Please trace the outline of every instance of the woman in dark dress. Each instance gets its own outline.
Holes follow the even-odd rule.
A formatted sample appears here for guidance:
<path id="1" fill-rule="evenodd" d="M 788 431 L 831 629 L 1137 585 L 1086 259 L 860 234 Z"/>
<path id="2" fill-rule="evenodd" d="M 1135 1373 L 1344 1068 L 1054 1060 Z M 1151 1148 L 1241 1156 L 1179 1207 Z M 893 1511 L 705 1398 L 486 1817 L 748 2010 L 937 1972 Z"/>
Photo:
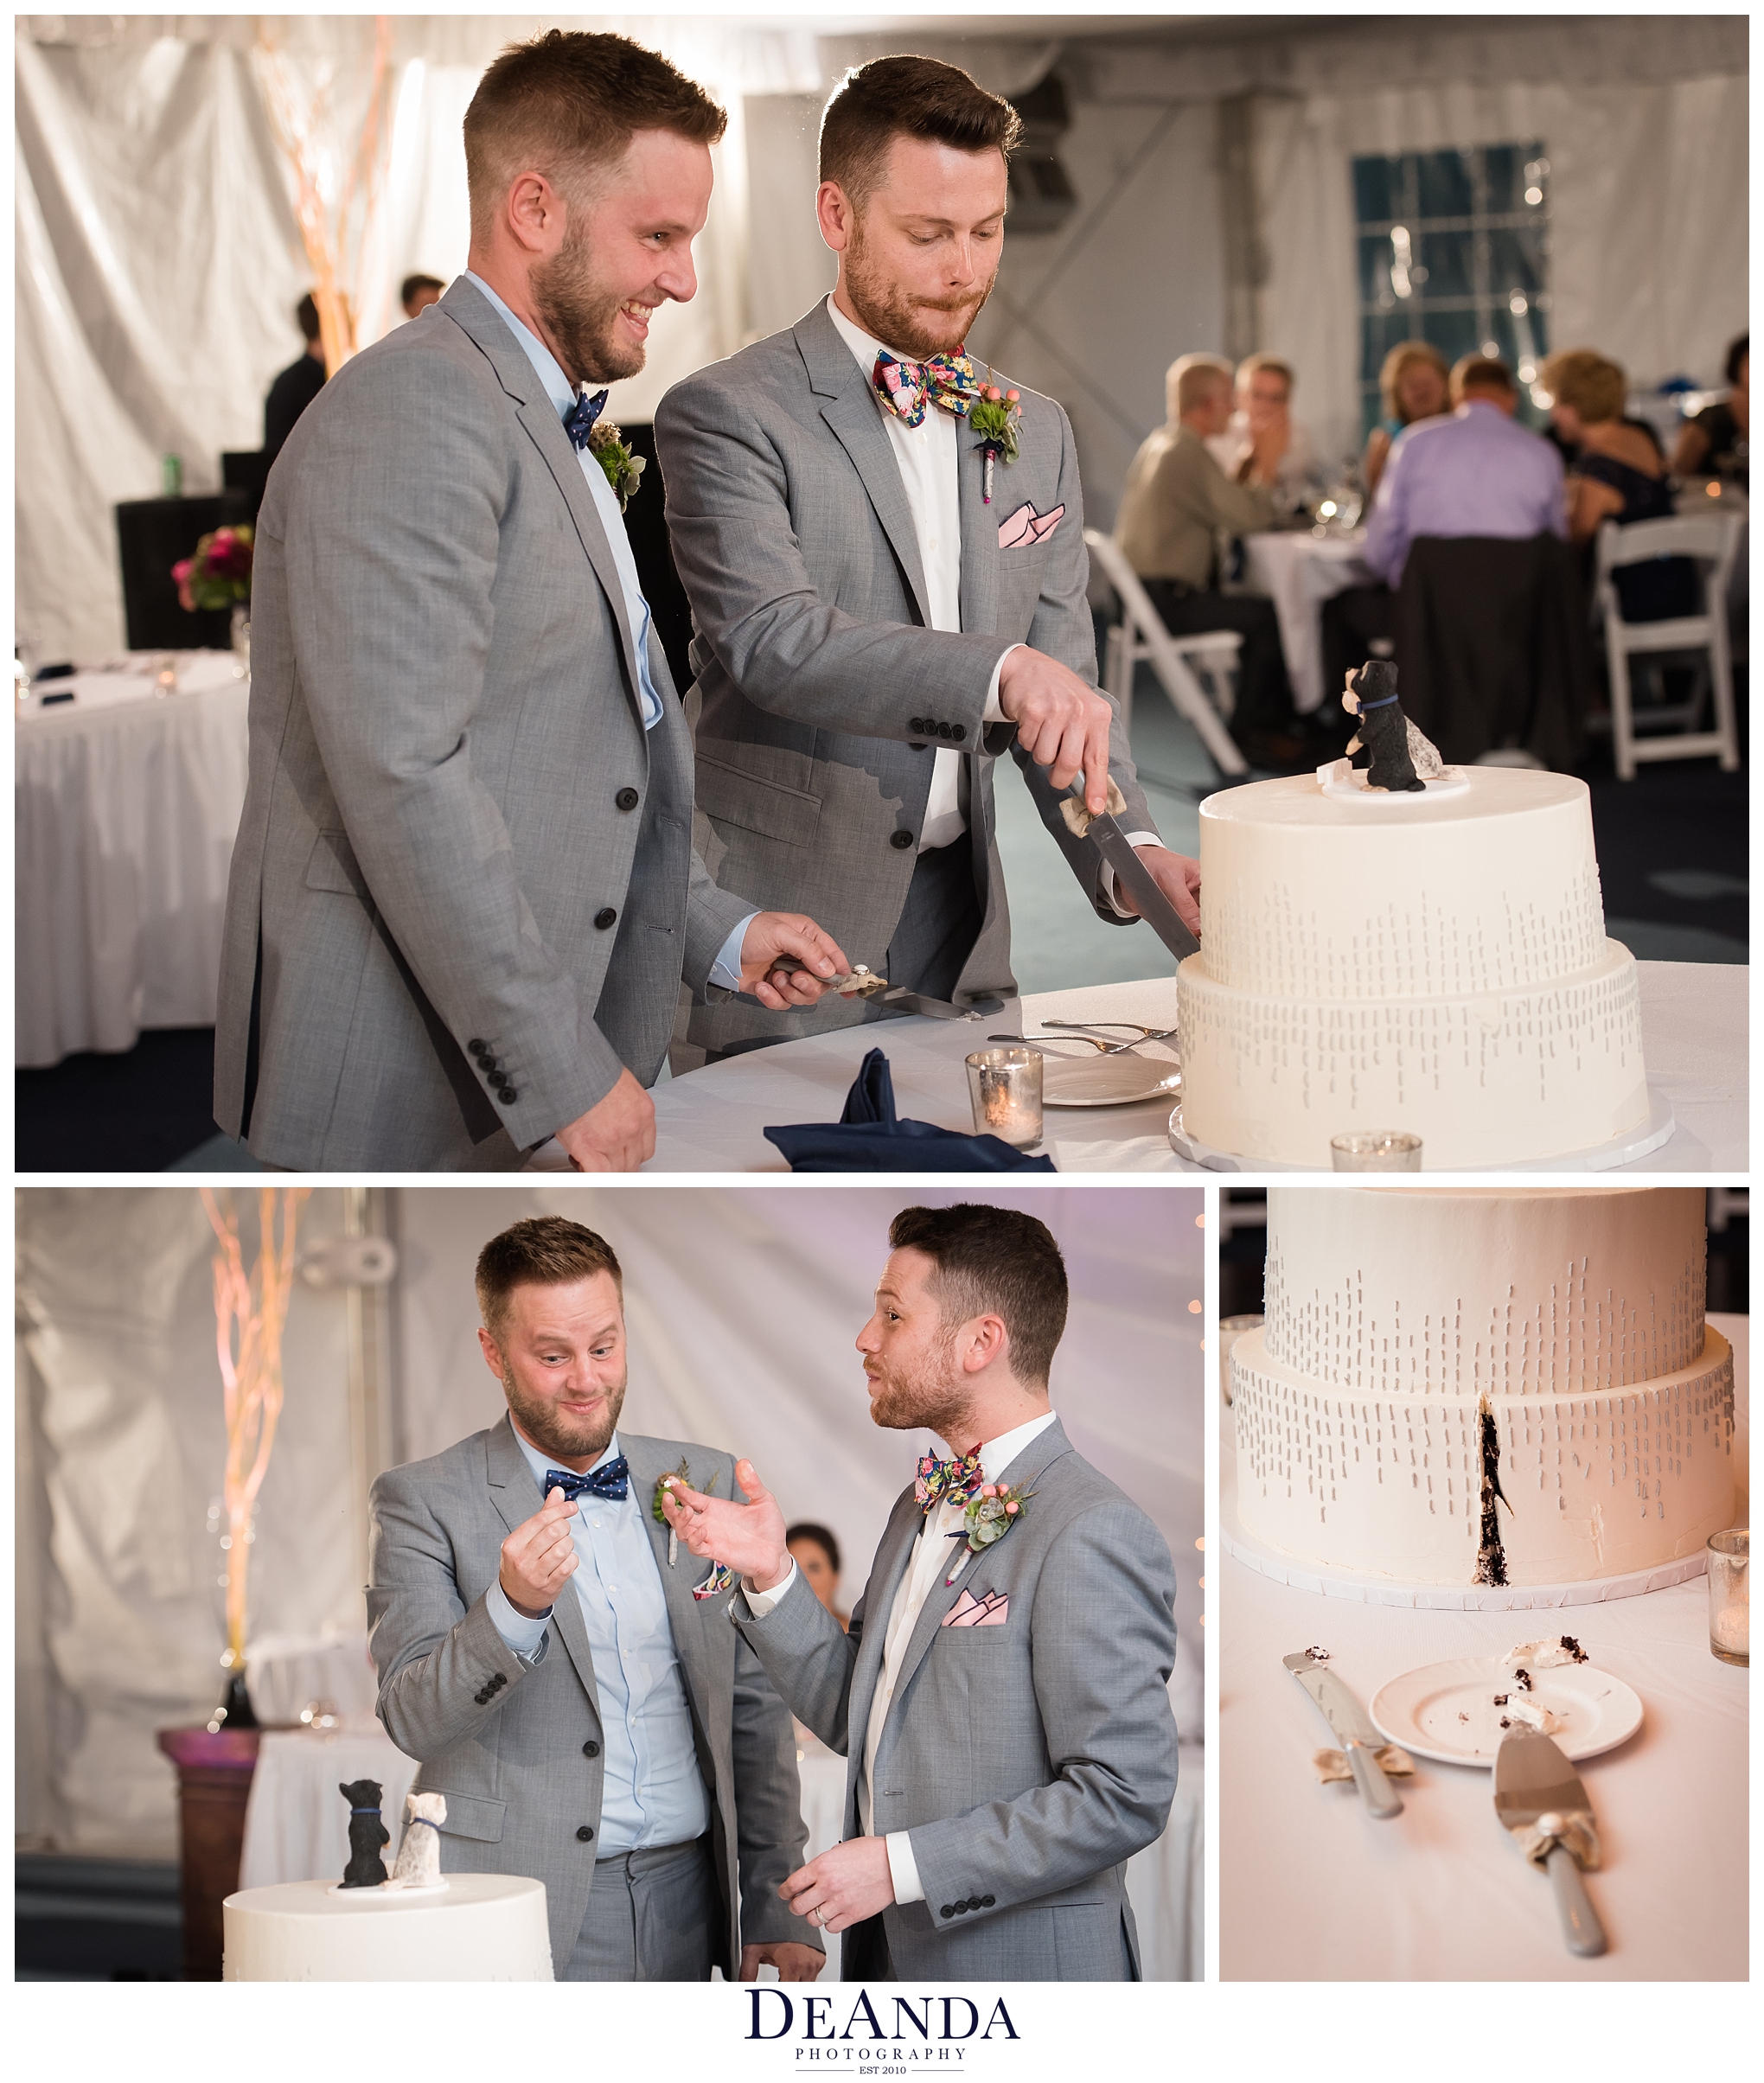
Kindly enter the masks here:
<path id="1" fill-rule="evenodd" d="M 1675 450 L 1673 469 L 1681 478 L 1706 474 L 1732 480 L 1743 489 L 1748 489 L 1749 368 L 1748 335 L 1741 336 L 1729 346 L 1724 367 L 1729 392 L 1726 399 L 1702 411 L 1681 430 Z"/>
<path id="2" fill-rule="evenodd" d="M 1548 357 L 1540 374 L 1541 384 L 1552 398 L 1551 422 L 1578 452 L 1567 482 L 1569 535 L 1574 543 L 1590 545 L 1606 520 L 1622 525 L 1673 515 L 1672 490 L 1658 444 L 1650 434 L 1627 423 L 1623 416 L 1627 386 L 1622 368 L 1593 350 L 1565 350 Z M 1620 567 L 1612 574 L 1625 621 L 1651 622 L 1697 615 L 1703 610 L 1696 563 L 1684 557 L 1664 557 Z"/>

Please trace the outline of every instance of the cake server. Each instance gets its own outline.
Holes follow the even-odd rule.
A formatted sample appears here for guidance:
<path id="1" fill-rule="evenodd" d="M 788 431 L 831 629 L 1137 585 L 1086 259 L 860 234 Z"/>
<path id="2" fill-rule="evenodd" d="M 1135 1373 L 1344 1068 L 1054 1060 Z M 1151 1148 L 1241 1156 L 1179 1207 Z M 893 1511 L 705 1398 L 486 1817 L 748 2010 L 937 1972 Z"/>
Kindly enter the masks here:
<path id="1" fill-rule="evenodd" d="M 1386 1740 L 1377 1732 L 1357 1697 L 1343 1682 L 1307 1649 L 1282 1658 L 1283 1664 L 1315 1702 L 1343 1747 L 1356 1783 L 1370 1815 L 1385 1820 L 1402 1812 L 1403 1804 L 1377 1761 L 1377 1754 Z"/>
<path id="2" fill-rule="evenodd" d="M 1575 1954 L 1592 1958 L 1607 1951 L 1607 1936 L 1581 1881 L 1581 1864 L 1597 1865 L 1599 1850 L 1591 1808 L 1580 1778 L 1553 1739 L 1539 1733 L 1516 1730 L 1504 1737 L 1496 1754 L 1494 1805 L 1498 1818 L 1512 1834 L 1529 1859 L 1544 1867 L 1552 1883 L 1566 1946 Z"/>
<path id="3" fill-rule="evenodd" d="M 1090 814 L 1080 790 L 1076 787 L 1067 791 L 1067 798 L 1089 817 L 1083 836 L 1096 845 L 1139 909 L 1140 915 L 1179 962 L 1199 952 L 1199 942 L 1138 856 L 1115 817 L 1109 813 Z"/>

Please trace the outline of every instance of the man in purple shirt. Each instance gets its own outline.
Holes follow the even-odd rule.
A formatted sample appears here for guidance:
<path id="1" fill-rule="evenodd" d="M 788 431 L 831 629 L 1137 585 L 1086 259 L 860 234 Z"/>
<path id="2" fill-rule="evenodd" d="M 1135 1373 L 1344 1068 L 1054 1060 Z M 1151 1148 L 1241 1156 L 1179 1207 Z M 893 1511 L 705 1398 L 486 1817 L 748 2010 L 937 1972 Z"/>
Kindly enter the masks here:
<path id="1" fill-rule="evenodd" d="M 1563 465 L 1551 444 L 1515 423 L 1517 396 L 1512 374 L 1501 361 L 1466 357 L 1452 372 L 1453 414 L 1415 423 L 1397 436 L 1381 480 L 1367 529 L 1365 559 L 1394 590 L 1399 586 L 1409 545 L 1417 537 L 1528 539 L 1549 532 L 1566 540 L 1568 531 Z"/>

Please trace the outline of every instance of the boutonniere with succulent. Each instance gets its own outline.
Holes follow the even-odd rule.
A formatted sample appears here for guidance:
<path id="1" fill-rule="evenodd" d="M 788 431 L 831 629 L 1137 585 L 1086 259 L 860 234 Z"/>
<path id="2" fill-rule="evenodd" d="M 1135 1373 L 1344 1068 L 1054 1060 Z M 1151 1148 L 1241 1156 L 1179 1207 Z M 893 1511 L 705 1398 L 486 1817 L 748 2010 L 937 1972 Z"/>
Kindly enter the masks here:
<path id="1" fill-rule="evenodd" d="M 615 423 L 603 418 L 596 422 L 588 438 L 588 447 L 603 470 L 623 514 L 639 486 L 647 459 L 635 453 Z"/>
<path id="2" fill-rule="evenodd" d="M 984 458 L 983 503 L 992 503 L 994 463 L 1000 459 L 1009 464 L 1019 458 L 1021 420 L 1020 393 L 1016 388 L 1003 390 L 991 383 L 984 386 L 970 407 L 968 417 L 970 429 L 981 437 L 981 450 Z"/>
<path id="3" fill-rule="evenodd" d="M 658 1524 L 667 1525 L 668 1522 L 662 1506 L 663 1497 L 675 1482 L 692 1484 L 687 1459 L 683 1456 L 677 1469 L 657 1479 L 652 1498 L 652 1517 Z M 669 1527 L 668 1567 L 674 1567 L 677 1559 L 678 1545 L 677 1534 Z M 714 1472 L 708 1482 L 703 1486 L 703 1494 L 709 1495 L 713 1492 L 719 1477 Z"/>
<path id="4" fill-rule="evenodd" d="M 996 1543 L 1022 1521 L 1025 1507 L 1034 1493 L 1019 1487 L 990 1483 L 979 1488 L 966 1503 L 963 1531 L 949 1537 L 964 1541 L 967 1553 L 978 1554 Z M 953 1582 L 959 1569 L 962 1550 L 957 1550 L 958 1560 L 944 1581 L 946 1588 Z"/>

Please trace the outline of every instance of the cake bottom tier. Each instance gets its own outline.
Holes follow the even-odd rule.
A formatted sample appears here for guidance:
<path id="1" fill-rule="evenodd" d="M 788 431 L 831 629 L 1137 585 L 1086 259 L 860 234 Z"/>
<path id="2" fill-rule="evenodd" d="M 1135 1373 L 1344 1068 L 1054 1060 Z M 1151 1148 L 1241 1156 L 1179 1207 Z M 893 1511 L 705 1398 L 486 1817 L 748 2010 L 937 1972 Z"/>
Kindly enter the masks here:
<path id="1" fill-rule="evenodd" d="M 1241 1525 L 1251 1538 L 1296 1557 L 1410 1584 L 1470 1585 L 1479 1581 L 1484 1452 L 1480 1403 L 1464 1396 L 1360 1396 L 1285 1369 L 1269 1358 L 1263 1330 L 1243 1333 L 1230 1349 Z M 1605 1395 L 1488 1398 L 1498 1452 L 1493 1470 L 1505 1503 L 1495 1505 L 1505 1582 L 1516 1586 L 1568 1583 L 1637 1571 L 1694 1553 L 1729 1521 L 1734 1502 L 1732 1348 L 1716 1331 L 1706 1327 L 1703 1352 L 1690 1368 Z"/>
<path id="2" fill-rule="evenodd" d="M 553 1973 L 544 1885 L 523 1876 L 464 1873 L 449 1875 L 444 1893 L 410 1895 L 358 1889 L 334 1895 L 326 1882 L 286 1883 L 244 1890 L 224 1901 L 224 1981 L 551 1981 Z"/>
<path id="3" fill-rule="evenodd" d="M 1421 1136 L 1426 1170 L 1491 1166 L 1591 1149 L 1645 1123 L 1648 1115 L 1635 962 L 1627 948 L 1607 939 L 1604 959 L 1593 968 L 1553 984 L 1454 999 L 1294 1000 L 1253 994 L 1218 984 L 1205 973 L 1204 953 L 1180 965 L 1179 1012 L 1185 1126 L 1201 1142 L 1239 1156 L 1327 1169 L 1332 1136 L 1355 1131 L 1398 1130 Z"/>

